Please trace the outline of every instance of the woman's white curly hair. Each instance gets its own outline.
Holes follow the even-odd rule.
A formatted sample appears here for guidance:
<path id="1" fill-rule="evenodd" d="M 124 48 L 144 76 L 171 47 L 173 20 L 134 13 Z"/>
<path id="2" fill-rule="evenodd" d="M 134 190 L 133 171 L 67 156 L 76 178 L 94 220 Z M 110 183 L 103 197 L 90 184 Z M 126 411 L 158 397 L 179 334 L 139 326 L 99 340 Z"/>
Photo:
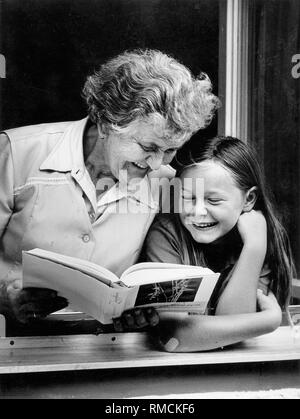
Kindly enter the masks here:
<path id="1" fill-rule="evenodd" d="M 212 85 L 208 76 L 202 73 L 196 78 L 191 74 L 190 70 L 173 58 L 157 50 L 134 50 L 125 52 L 108 61 L 100 67 L 99 71 L 88 77 L 83 90 L 83 95 L 87 103 L 90 117 L 92 121 L 104 127 L 121 131 L 134 121 L 150 117 L 161 118 L 165 119 L 167 129 L 173 134 L 190 136 L 210 123 L 220 103 L 218 99 L 212 92 Z"/>

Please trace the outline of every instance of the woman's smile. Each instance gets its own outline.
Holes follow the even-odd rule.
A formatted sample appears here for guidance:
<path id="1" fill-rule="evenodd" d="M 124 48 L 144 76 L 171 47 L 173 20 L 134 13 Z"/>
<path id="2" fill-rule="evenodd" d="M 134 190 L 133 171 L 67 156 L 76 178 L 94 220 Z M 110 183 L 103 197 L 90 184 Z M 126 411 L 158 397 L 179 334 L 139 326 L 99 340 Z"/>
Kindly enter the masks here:
<path id="1" fill-rule="evenodd" d="M 133 162 L 132 164 L 136 167 L 143 170 L 148 169 L 149 167 L 148 165 L 144 163 L 144 164 L 137 162 Z"/>

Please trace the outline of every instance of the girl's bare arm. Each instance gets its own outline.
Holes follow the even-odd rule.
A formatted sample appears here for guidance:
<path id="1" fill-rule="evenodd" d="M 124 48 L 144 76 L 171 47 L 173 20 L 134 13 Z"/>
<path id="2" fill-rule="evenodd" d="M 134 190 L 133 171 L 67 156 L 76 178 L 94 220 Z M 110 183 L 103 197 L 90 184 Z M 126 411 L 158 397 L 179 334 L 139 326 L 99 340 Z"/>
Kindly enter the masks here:
<path id="1" fill-rule="evenodd" d="M 282 320 L 282 313 L 274 295 L 265 296 L 260 292 L 257 300 L 262 311 L 256 313 L 220 316 L 191 316 L 187 314 L 177 313 L 164 313 L 160 315 L 159 334 L 159 338 L 163 349 L 169 352 L 187 352 L 206 351 L 230 345 L 265 334 L 270 333 L 277 329 L 280 325 Z"/>
<path id="2" fill-rule="evenodd" d="M 241 216 L 238 224 L 238 228 L 244 244 L 241 254 L 228 284 L 221 296 L 216 309 L 216 315 L 222 315 L 248 313 L 252 313 L 256 312 L 257 297 L 256 297 L 260 276 L 264 263 L 267 250 L 267 228 L 265 219 L 262 213 L 257 211 L 251 211 L 250 213 L 246 213 Z"/>

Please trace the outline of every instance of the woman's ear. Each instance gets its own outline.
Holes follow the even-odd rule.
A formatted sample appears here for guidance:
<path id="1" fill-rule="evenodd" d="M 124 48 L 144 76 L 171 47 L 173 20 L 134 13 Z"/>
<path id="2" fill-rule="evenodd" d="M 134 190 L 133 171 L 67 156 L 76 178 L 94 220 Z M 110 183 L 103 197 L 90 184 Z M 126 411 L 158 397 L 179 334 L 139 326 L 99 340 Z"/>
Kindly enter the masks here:
<path id="1" fill-rule="evenodd" d="M 253 187 L 247 192 L 246 197 L 245 203 L 244 205 L 243 212 L 248 212 L 252 211 L 254 207 L 258 197 L 258 194 L 257 187 Z"/>

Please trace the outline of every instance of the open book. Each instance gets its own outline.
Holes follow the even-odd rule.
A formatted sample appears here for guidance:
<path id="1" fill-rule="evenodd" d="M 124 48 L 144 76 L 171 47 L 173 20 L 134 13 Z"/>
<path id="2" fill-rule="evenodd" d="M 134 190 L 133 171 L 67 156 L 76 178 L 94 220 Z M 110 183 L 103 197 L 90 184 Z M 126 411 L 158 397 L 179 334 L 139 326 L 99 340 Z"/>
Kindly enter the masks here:
<path id="1" fill-rule="evenodd" d="M 103 324 L 111 324 L 113 318 L 117 318 L 126 310 L 139 306 L 154 306 L 157 310 L 180 311 L 187 311 L 204 315 L 220 275 L 208 269 L 201 267 L 149 262 L 137 264 L 126 270 L 120 278 L 105 268 L 88 261 L 59 254 L 39 249 L 29 251 L 23 251 L 23 288 L 32 287 L 47 288 L 55 290 L 62 296 L 66 298 L 73 307 L 93 317 Z"/>

